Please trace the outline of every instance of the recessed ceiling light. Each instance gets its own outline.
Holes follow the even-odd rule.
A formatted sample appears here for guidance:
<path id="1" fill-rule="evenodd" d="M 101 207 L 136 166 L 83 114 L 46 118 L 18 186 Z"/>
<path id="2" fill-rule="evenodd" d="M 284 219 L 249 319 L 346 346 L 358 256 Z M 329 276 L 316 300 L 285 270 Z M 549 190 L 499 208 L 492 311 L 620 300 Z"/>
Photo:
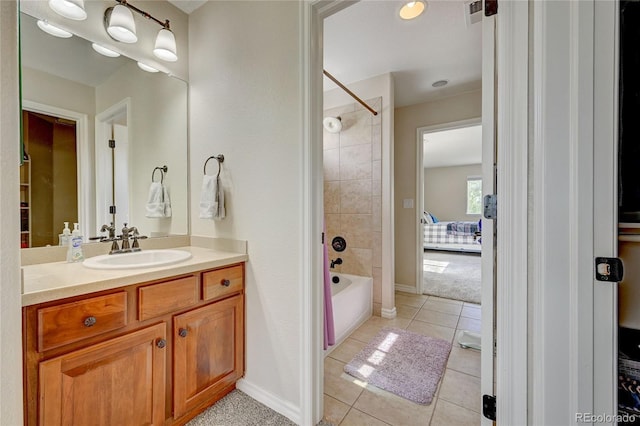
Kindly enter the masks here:
<path id="1" fill-rule="evenodd" d="M 72 37 L 72 33 L 69 32 L 51 24 L 44 20 L 38 20 L 37 25 L 41 30 L 53 36 L 63 38 L 68 38 Z"/>
<path id="2" fill-rule="evenodd" d="M 156 73 L 160 71 L 157 69 L 143 63 L 139 62 L 137 62 L 138 67 L 143 70 L 147 72 Z"/>
<path id="3" fill-rule="evenodd" d="M 436 87 L 435 88 L 446 86 L 448 84 L 448 80 L 439 80 L 433 83 L 432 82 L 432 87 Z"/>
<path id="4" fill-rule="evenodd" d="M 100 54 L 105 56 L 114 58 L 120 56 L 120 53 L 114 51 L 98 44 L 96 43 L 92 43 L 92 46 L 95 51 Z"/>
<path id="5" fill-rule="evenodd" d="M 410 20 L 416 18 L 422 14 L 426 8 L 426 2 L 419 0 L 414 1 L 409 1 L 405 3 L 400 10 L 399 13 L 400 18 L 406 20 Z"/>

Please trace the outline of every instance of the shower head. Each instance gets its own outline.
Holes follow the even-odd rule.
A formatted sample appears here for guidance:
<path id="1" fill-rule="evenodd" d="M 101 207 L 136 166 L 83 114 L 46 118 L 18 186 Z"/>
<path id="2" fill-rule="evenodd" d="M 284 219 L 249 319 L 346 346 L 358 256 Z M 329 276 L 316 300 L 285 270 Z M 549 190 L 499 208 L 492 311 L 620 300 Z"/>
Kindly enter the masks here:
<path id="1" fill-rule="evenodd" d="M 331 133 L 337 133 L 341 131 L 342 127 L 341 117 L 337 116 L 339 117 L 325 117 L 323 121 L 323 125 L 326 130 Z"/>

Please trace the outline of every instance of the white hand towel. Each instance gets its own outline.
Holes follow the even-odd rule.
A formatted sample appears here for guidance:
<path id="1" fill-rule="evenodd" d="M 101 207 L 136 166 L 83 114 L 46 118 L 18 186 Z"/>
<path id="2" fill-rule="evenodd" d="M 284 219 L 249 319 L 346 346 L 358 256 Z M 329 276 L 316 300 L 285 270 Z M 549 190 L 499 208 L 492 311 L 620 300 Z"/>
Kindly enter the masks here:
<path id="1" fill-rule="evenodd" d="M 204 175 L 202 185 L 200 201 L 200 218 L 204 219 L 208 219 L 213 218 L 215 198 L 216 192 L 216 179 L 214 176 Z"/>
<path id="2" fill-rule="evenodd" d="M 224 219 L 225 215 L 224 200 L 224 192 L 219 179 L 215 176 L 204 175 L 203 179 L 200 202 L 200 218 L 205 219 L 214 219 L 219 220 Z"/>
<path id="3" fill-rule="evenodd" d="M 223 187 L 219 178 L 219 176 L 216 180 L 216 199 L 214 203 L 215 207 L 213 219 L 216 220 L 221 220 L 225 218 L 226 214 L 224 198 L 224 192 Z"/>
<path id="4" fill-rule="evenodd" d="M 163 194 L 164 212 L 164 217 L 171 217 L 172 214 L 171 203 L 168 191 L 166 186 L 162 185 Z"/>
<path id="5" fill-rule="evenodd" d="M 163 199 L 163 185 L 159 182 L 152 182 L 149 189 L 148 200 L 146 206 L 146 217 L 153 218 L 157 218 L 164 217 L 165 213 L 165 207 Z"/>

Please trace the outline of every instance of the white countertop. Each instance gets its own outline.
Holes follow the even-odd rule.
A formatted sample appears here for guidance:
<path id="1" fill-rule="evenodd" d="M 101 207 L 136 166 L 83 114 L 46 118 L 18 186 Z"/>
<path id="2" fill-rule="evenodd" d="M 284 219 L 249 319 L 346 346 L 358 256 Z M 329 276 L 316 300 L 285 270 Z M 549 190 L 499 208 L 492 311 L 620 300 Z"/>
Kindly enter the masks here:
<path id="1" fill-rule="evenodd" d="M 154 280 L 190 273 L 201 270 L 216 268 L 248 260 L 247 254 L 230 252 L 192 246 L 174 248 L 178 250 L 183 250 L 191 252 L 191 258 L 179 263 L 158 267 L 121 270 L 101 270 L 85 268 L 81 263 L 56 262 L 22 266 L 23 284 L 22 307 L 49 301 L 101 291 Z"/>

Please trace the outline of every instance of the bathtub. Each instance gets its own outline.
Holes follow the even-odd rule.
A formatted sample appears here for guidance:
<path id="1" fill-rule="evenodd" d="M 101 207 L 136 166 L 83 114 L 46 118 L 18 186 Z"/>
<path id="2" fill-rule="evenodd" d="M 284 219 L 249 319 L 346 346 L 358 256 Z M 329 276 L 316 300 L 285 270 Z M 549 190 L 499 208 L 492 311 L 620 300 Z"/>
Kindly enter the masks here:
<path id="1" fill-rule="evenodd" d="M 325 354 L 329 353 L 372 315 L 373 287 L 373 279 L 370 277 L 331 273 L 331 277 L 338 277 L 340 281 L 337 283 L 331 283 L 334 322 L 336 345 L 329 347 Z"/>

